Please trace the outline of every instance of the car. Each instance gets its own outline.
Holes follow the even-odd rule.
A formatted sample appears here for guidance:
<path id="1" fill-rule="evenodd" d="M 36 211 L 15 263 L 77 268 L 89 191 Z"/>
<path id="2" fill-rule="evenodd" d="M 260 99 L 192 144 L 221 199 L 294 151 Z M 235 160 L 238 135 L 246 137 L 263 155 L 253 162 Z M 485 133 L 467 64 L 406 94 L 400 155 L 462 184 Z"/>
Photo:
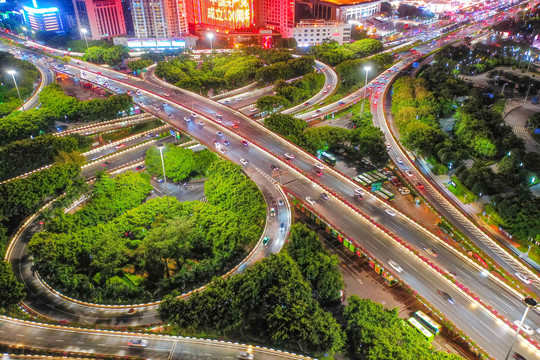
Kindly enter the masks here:
<path id="1" fill-rule="evenodd" d="M 237 123 L 233 123 L 232 127 L 235 128 L 239 128 L 239 124 Z"/>
<path id="2" fill-rule="evenodd" d="M 225 154 L 227 150 L 225 150 L 227 149 L 222 147 L 218 149 L 219 152 L 223 154 Z"/>
<path id="3" fill-rule="evenodd" d="M 409 170 L 405 170 L 406 174 L 409 176 L 413 176 L 414 175 L 412 171 L 408 169 Z"/>
<path id="4" fill-rule="evenodd" d="M 229 146 L 230 144 L 231 143 L 227 140 L 222 140 L 222 142 L 224 145 Z"/>
<path id="5" fill-rule="evenodd" d="M 252 108 L 251 107 L 250 112 L 255 112 L 259 110 L 256 108 Z"/>
<path id="6" fill-rule="evenodd" d="M 120 92 L 122 90 L 118 88 L 115 88 L 116 93 L 117 92 Z"/>
<path id="7" fill-rule="evenodd" d="M 276 215 L 276 211 L 274 207 L 271 207 L 270 210 L 270 216 L 272 217 Z"/>
<path id="8" fill-rule="evenodd" d="M 281 222 L 279 230 L 281 231 L 285 231 L 285 223 L 283 222 Z"/>
<path id="9" fill-rule="evenodd" d="M 242 145 L 247 147 L 249 145 L 248 141 L 244 140 L 241 140 Z"/>
<path id="10" fill-rule="evenodd" d="M 242 158 L 239 160 L 241 164 L 245 166 L 246 165 L 248 165 L 248 160 L 247 160 L 243 158 Z"/>
<path id="11" fill-rule="evenodd" d="M 314 167 L 321 170 L 324 169 L 324 165 L 321 163 L 316 163 L 315 162 Z"/>
<path id="12" fill-rule="evenodd" d="M 315 169 L 315 173 L 319 176 L 322 176 L 323 173 L 322 170 L 318 169 Z"/>
<path id="13" fill-rule="evenodd" d="M 222 114 L 218 113 L 215 113 L 215 115 L 216 119 L 217 119 L 221 120 L 222 118 Z"/>
<path id="14" fill-rule="evenodd" d="M 295 158 L 295 156 L 293 154 L 289 153 L 285 153 L 284 155 L 287 160 L 291 160 Z"/>
<path id="15" fill-rule="evenodd" d="M 386 147 L 389 151 L 391 149 L 391 145 L 390 144 L 386 144 Z"/>
<path id="16" fill-rule="evenodd" d="M 102 166 L 107 166 L 111 164 L 111 161 L 107 161 L 103 163 L 102 162 Z"/>
<path id="17" fill-rule="evenodd" d="M 128 343 L 129 346 L 131 346 L 146 347 L 148 344 L 148 340 L 142 339 L 131 339 Z"/>
<path id="18" fill-rule="evenodd" d="M 279 167 L 275 166 L 277 165 L 271 164 L 270 166 L 273 171 L 278 171 L 279 169 Z"/>
<path id="19" fill-rule="evenodd" d="M 162 110 L 161 109 L 157 107 L 154 107 L 154 110 L 158 112 Z"/>
<path id="20" fill-rule="evenodd" d="M 406 195 L 410 194 L 410 190 L 409 190 L 406 188 L 401 188 L 398 190 L 402 195 Z"/>
<path id="21" fill-rule="evenodd" d="M 264 246 L 268 246 L 270 239 L 269 237 L 264 237 L 263 240 L 263 244 Z"/>
<path id="22" fill-rule="evenodd" d="M 252 360 L 254 359 L 254 355 L 252 353 L 244 352 L 240 352 L 237 354 L 237 358 L 239 359 L 248 360 Z"/>
<path id="23" fill-rule="evenodd" d="M 513 353 L 513 358 L 517 360 L 527 360 L 524 356 L 518 353 L 513 352 L 515 353 Z"/>
<path id="24" fill-rule="evenodd" d="M 422 183 L 418 182 L 417 185 L 418 188 L 420 189 L 424 189 L 424 185 Z"/>
<path id="25" fill-rule="evenodd" d="M 284 202 L 282 198 L 278 198 L 277 200 L 278 206 L 284 206 L 285 203 Z"/>
<path id="26" fill-rule="evenodd" d="M 315 113 L 319 114 L 317 113 L 321 113 L 321 110 L 320 109 L 316 109 L 315 112 Z"/>
<path id="27" fill-rule="evenodd" d="M 325 94 L 329 91 L 326 89 L 324 89 L 323 92 Z"/>
<path id="28" fill-rule="evenodd" d="M 403 270 L 395 261 L 391 260 L 389 260 L 388 263 L 393 269 L 400 273 L 404 271 Z"/>
<path id="29" fill-rule="evenodd" d="M 403 164 L 403 161 L 401 157 L 397 157 L 396 159 L 399 164 Z"/>
<path id="30" fill-rule="evenodd" d="M 222 137 L 224 136 L 222 132 L 221 131 L 217 131 L 216 134 L 217 136 Z"/>
<path id="31" fill-rule="evenodd" d="M 145 168 L 145 166 L 144 165 L 140 165 L 136 167 L 136 170 L 141 170 Z"/>
<path id="32" fill-rule="evenodd" d="M 158 179 L 157 180 L 158 183 L 163 183 L 164 181 L 164 179 L 160 178 Z"/>
<path id="33" fill-rule="evenodd" d="M 390 208 L 386 208 L 385 211 L 385 212 L 391 216 L 395 216 L 397 215 L 396 212 L 395 212 L 391 209 Z"/>
<path id="34" fill-rule="evenodd" d="M 91 161 L 95 161 L 99 159 L 105 155 L 99 155 L 97 156 L 96 156 L 92 158 L 91 157 Z"/>
<path id="35" fill-rule="evenodd" d="M 164 93 L 161 95 L 168 97 L 170 96 L 170 93 Z"/>
<path id="36" fill-rule="evenodd" d="M 189 117 L 184 117 L 184 121 L 186 122 L 190 122 L 191 120 L 191 118 Z"/>
<path id="37" fill-rule="evenodd" d="M 126 146 L 125 142 L 124 144 L 120 144 L 115 146 L 115 149 L 120 149 Z"/>
<path id="38" fill-rule="evenodd" d="M 309 204 L 313 205 L 317 204 L 316 203 L 312 198 L 308 196 L 307 198 L 306 196 L 306 200 Z"/>
<path id="39" fill-rule="evenodd" d="M 531 280 L 526 276 L 525 275 L 518 272 L 515 273 L 515 274 L 518 279 L 519 279 L 526 284 L 531 284 Z"/>
<path id="40" fill-rule="evenodd" d="M 532 335 L 534 334 L 534 330 L 529 326 L 526 324 L 522 324 L 521 326 L 521 330 L 528 335 Z M 514 325 L 519 326 L 520 324 L 520 320 L 516 320 L 512 323 L 514 323 Z"/>
<path id="41" fill-rule="evenodd" d="M 168 118 L 173 118 L 173 115 L 171 114 L 167 114 Z"/>
<path id="42" fill-rule="evenodd" d="M 139 96 L 140 95 L 142 94 L 142 91 L 139 89 L 137 89 L 136 92 Z"/>
<path id="43" fill-rule="evenodd" d="M 126 80 L 129 79 L 129 75 L 128 77 L 127 75 L 122 78 Z"/>
<path id="44" fill-rule="evenodd" d="M 354 195 L 361 196 L 365 195 L 364 194 L 364 191 L 363 190 L 359 188 L 355 188 L 354 191 Z"/>
<path id="45" fill-rule="evenodd" d="M 330 199 L 329 198 L 328 194 L 324 193 L 321 193 L 321 197 L 326 200 Z"/>
<path id="46" fill-rule="evenodd" d="M 308 106 L 309 104 L 310 106 L 310 102 L 308 100 L 307 103 L 306 101 L 304 105 Z"/>
<path id="47" fill-rule="evenodd" d="M 204 126 L 204 122 L 200 120 L 196 123 L 200 126 Z"/>
<path id="48" fill-rule="evenodd" d="M 427 252 L 433 256 L 436 257 L 438 256 L 438 253 L 433 249 L 425 247 L 423 247 L 423 250 Z"/>
<path id="49" fill-rule="evenodd" d="M 168 104 L 164 102 L 162 102 L 162 106 L 166 107 L 167 105 L 168 107 Z"/>

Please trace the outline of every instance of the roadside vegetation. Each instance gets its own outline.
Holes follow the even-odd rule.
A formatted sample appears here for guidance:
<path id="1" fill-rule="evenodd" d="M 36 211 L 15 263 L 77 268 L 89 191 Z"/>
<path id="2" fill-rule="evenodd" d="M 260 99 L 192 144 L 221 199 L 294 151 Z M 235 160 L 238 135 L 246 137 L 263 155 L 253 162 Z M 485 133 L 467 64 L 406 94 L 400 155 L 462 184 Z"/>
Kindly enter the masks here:
<path id="1" fill-rule="evenodd" d="M 34 92 L 34 85 L 40 78 L 40 74 L 37 68 L 31 62 L 22 60 L 16 58 L 8 52 L 0 51 L 0 82 L 3 86 L 0 86 L 0 116 L 4 116 L 9 114 L 15 109 L 21 106 L 21 102 L 17 93 L 17 91 L 11 75 L 6 72 L 12 69 L 16 71 L 15 76 L 20 94 L 23 102 Z"/>
<path id="2" fill-rule="evenodd" d="M 361 116 L 357 113 L 353 115 L 352 121 L 356 124 L 356 128 L 352 129 L 348 129 L 328 126 L 312 127 L 308 128 L 308 124 L 303 120 L 292 117 L 294 116 L 279 114 L 273 114 L 264 120 L 264 125 L 273 131 L 283 136 L 292 142 L 300 146 L 316 156 L 318 151 L 329 149 L 331 151 L 335 151 L 344 149 L 358 159 L 368 158 L 377 166 L 384 166 L 388 161 L 388 155 L 385 144 L 384 135 L 381 130 L 373 126 L 371 119 L 367 114 Z"/>
<path id="3" fill-rule="evenodd" d="M 285 246 L 285 251 L 262 260 L 241 274 L 225 279 L 215 279 L 204 292 L 196 294 L 187 300 L 167 296 L 158 309 L 162 320 L 172 325 L 173 332 L 182 335 L 211 336 L 267 345 L 305 353 L 320 357 L 332 357 L 335 353 L 344 352 L 354 358 L 377 360 L 434 359 L 441 360 L 456 360 L 460 357 L 440 352 L 435 352 L 421 335 L 399 318 L 397 309 L 388 310 L 368 299 L 361 299 L 355 296 L 349 297 L 347 307 L 340 304 L 340 291 L 344 283 L 337 267 L 338 260 L 323 248 L 315 232 L 308 230 L 302 223 L 291 227 L 290 242 Z"/>
<path id="4" fill-rule="evenodd" d="M 51 286 L 68 295 L 83 300 L 101 303 L 134 303 L 155 300 L 174 291 L 186 292 L 206 283 L 214 276 L 221 275 L 240 261 L 259 238 L 264 224 L 265 204 L 258 189 L 242 172 L 240 167 L 220 159 L 209 151 L 198 153 L 169 145 L 164 153 L 167 172 L 172 181 L 185 180 L 194 177 L 206 177 L 205 190 L 208 204 L 196 201 L 180 203 L 174 198 L 162 198 L 148 197 L 152 188 L 149 175 L 141 173 L 125 173 L 113 178 L 99 173 L 87 204 L 71 215 L 56 210 L 45 223 L 45 232 L 36 234 L 29 244 L 29 251 L 34 257 L 36 268 Z M 147 167 L 150 174 L 161 171 L 159 151 L 148 150 Z"/>

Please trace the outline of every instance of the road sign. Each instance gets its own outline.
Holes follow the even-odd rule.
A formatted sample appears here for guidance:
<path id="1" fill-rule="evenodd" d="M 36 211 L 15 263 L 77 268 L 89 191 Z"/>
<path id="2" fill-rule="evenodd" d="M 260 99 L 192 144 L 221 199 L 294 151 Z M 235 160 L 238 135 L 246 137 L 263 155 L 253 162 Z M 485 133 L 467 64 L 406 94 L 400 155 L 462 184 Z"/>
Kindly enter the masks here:
<path id="1" fill-rule="evenodd" d="M 412 66 L 413 68 L 417 68 L 419 65 L 419 63 L 417 62 L 413 62 Z"/>
<path id="2" fill-rule="evenodd" d="M 374 182 L 376 183 L 372 183 L 371 188 L 371 190 L 372 192 L 380 190 L 382 185 L 382 182 Z"/>
<path id="3" fill-rule="evenodd" d="M 532 102 L 533 104 L 537 104 L 539 101 L 539 100 L 538 96 L 534 96 L 536 97 L 532 97 Z"/>
<path id="4" fill-rule="evenodd" d="M 175 136 L 176 134 L 177 133 L 173 130 L 170 130 L 170 135 Z"/>

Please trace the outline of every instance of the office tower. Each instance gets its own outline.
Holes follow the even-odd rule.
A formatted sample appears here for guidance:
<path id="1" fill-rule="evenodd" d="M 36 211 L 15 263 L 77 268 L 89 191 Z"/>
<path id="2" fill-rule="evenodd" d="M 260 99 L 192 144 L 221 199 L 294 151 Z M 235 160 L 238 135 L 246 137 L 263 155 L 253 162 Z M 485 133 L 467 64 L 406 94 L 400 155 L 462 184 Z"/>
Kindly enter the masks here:
<path id="1" fill-rule="evenodd" d="M 126 34 L 126 29 L 121 0 L 73 0 L 74 7 L 78 25 L 80 29 L 85 29 L 88 31 L 87 36 L 95 40 L 99 40 L 116 36 Z"/>
<path id="2" fill-rule="evenodd" d="M 181 36 L 187 34 L 187 29 L 186 12 L 184 0 L 131 0 L 131 13 L 133 21 L 134 31 L 135 38 L 168 38 Z"/>

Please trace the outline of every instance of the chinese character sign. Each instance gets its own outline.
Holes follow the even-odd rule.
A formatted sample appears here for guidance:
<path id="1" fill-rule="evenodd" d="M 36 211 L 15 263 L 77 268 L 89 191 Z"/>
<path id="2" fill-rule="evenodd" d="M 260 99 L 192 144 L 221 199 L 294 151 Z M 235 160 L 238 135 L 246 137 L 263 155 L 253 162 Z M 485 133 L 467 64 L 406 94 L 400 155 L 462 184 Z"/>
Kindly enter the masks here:
<path id="1" fill-rule="evenodd" d="M 253 4 L 253 0 L 206 0 L 206 20 L 202 22 L 209 24 L 229 29 L 247 28 L 251 26 L 253 18 L 252 14 Z"/>

